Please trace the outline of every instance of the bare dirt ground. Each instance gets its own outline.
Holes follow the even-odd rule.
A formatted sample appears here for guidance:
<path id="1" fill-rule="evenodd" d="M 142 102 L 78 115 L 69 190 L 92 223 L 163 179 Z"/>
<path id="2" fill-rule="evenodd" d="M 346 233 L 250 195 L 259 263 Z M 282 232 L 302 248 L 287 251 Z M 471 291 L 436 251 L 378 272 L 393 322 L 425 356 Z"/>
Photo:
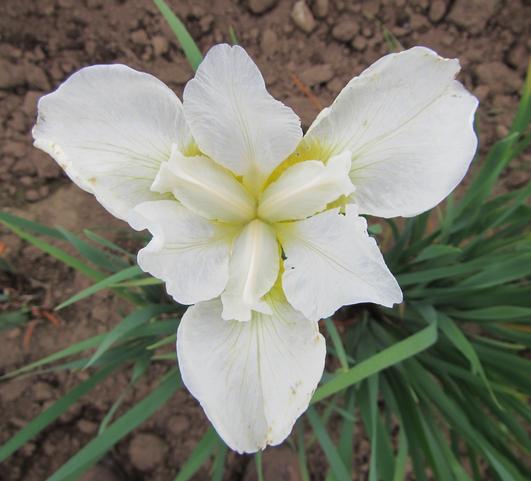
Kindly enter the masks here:
<path id="1" fill-rule="evenodd" d="M 295 109 L 306 128 L 318 112 L 317 103 L 326 107 L 350 78 L 390 50 L 384 39 L 384 27 L 394 34 L 404 47 L 426 45 L 444 56 L 460 58 L 462 66 L 461 80 L 481 101 L 479 123 L 482 152 L 506 134 L 517 105 L 531 46 L 525 21 L 531 17 L 531 3 L 526 0 L 368 0 L 307 0 L 308 10 L 293 16 L 294 0 L 192 1 L 169 1 L 205 52 L 212 44 L 230 40 L 228 27 L 233 27 L 240 42 L 256 60 L 273 95 Z M 35 119 L 37 98 L 57 87 L 66 77 L 83 66 L 100 63 L 123 63 L 158 76 L 179 94 L 192 73 L 168 27 L 150 0 L 4 0 L 0 6 L 0 208 L 51 225 L 60 225 L 77 232 L 87 227 L 116 239 L 124 225 L 112 218 L 88 195 L 70 183 L 51 159 L 33 147 L 30 131 Z M 204 414 L 183 389 L 161 411 L 115 447 L 109 455 L 82 480 L 86 481 L 171 480 L 206 428 Z M 1 481 L 40 481 L 46 478 L 94 435 L 103 416 L 128 383 L 126 372 L 101 386 L 0 467 Z M 126 303 L 105 292 L 63 311 L 59 328 L 36 314 L 32 338 L 21 328 L 0 332 L 0 373 L 7 372 L 93 334 L 108 331 L 129 309 Z M 23 305 L 50 308 L 87 285 L 89 281 L 0 228 L 0 254 L 15 268 L 15 275 L 0 271 L 0 287 L 9 300 L 0 302 L 0 313 Z M 13 435 L 19 428 L 87 375 L 83 374 L 49 374 L 0 385 L 0 444 Z M 288 449 L 269 450 L 264 460 L 267 480 L 299 480 L 296 465 Z M 229 454 L 225 480 L 254 480 L 254 464 L 246 457 Z M 502 189 L 513 189 L 530 181 L 531 159 L 529 154 L 504 174 Z M 368 444 L 361 432 L 356 443 L 356 480 L 366 480 Z M 129 394 L 123 409 L 145 396 L 160 373 L 154 371 Z M 323 456 L 315 449 L 309 454 L 313 480 L 324 479 Z M 301 81 L 315 96 L 311 100 L 301 88 Z M 210 479 L 204 469 L 194 479 Z"/>

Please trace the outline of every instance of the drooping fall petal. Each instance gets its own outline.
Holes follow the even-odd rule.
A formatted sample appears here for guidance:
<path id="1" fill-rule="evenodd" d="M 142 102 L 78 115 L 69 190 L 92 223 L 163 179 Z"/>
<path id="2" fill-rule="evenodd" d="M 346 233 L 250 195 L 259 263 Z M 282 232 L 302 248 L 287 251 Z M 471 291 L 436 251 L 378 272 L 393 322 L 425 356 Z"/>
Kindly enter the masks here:
<path id="1" fill-rule="evenodd" d="M 255 452 L 269 445 L 279 444 L 289 435 L 296 420 L 306 409 L 323 371 L 326 351 L 324 338 L 319 334 L 317 324 L 309 321 L 284 301 L 282 294 L 267 295 L 267 301 L 271 308 L 272 315 L 254 312 L 250 322 L 226 321 L 221 316 L 222 306 L 219 300 L 203 302 L 189 308 L 181 320 L 177 335 L 177 352 L 182 378 L 189 391 L 197 398 L 217 431 L 230 448 L 239 452 Z"/>

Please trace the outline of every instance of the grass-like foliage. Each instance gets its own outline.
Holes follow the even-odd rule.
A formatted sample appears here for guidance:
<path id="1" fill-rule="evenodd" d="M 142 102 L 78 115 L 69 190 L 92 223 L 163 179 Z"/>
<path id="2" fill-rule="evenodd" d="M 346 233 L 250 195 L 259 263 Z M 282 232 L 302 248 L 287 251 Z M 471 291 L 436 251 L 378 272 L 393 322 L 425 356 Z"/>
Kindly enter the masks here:
<path id="1" fill-rule="evenodd" d="M 494 145 L 486 157 L 475 161 L 475 175 L 465 193 L 424 214 L 399 224 L 389 220 L 379 237 L 387 247 L 386 260 L 405 293 L 405 304 L 393 310 L 365 304 L 341 315 L 349 322 L 325 319 L 330 360 L 335 372 L 326 372 L 307 413 L 301 418 L 288 442 L 298 454 L 303 480 L 310 480 L 306 454 L 313 443 L 319 443 L 330 465 L 327 480 L 347 481 L 352 478 L 355 425 L 361 422 L 371 442 L 369 481 L 404 481 L 409 460 L 416 480 L 463 481 L 491 479 L 521 481 L 528 479 L 531 444 L 526 426 L 530 425 L 531 362 L 527 357 L 531 343 L 531 208 L 529 204 L 531 185 L 497 196 L 491 195 L 501 173 L 529 144 L 531 78 L 528 74 L 518 111 L 508 135 Z M 159 409 L 182 385 L 173 352 L 159 349 L 174 344 L 176 329 L 184 308 L 162 297 L 160 282 L 143 274 L 134 263 L 134 255 L 87 229 L 82 238 L 61 228 L 48 227 L 2 212 L 0 222 L 25 240 L 92 279 L 95 284 L 57 306 L 62 309 L 103 289 L 111 289 L 134 304 L 132 312 L 110 331 L 82 341 L 3 376 L 3 380 L 50 371 L 88 369 L 90 376 L 43 412 L 0 447 L 1 462 L 52 423 L 73 404 L 118 370 L 130 369 L 132 386 L 145 374 L 152 363 L 167 363 L 168 370 L 151 393 L 119 418 L 114 417 L 125 396 L 121 394 L 103 420 L 98 435 L 54 473 L 48 481 L 74 480 L 105 455 L 107 451 Z M 227 449 L 213 430 L 208 429 L 176 476 L 176 481 L 187 481 L 204 463 L 209 463 L 212 480 L 222 480 Z M 155 0 L 195 68 L 201 60 L 200 52 L 184 27 L 162 0 Z M 0 315 L 0 330 L 24 323 L 29 318 L 25 309 Z M 56 245 L 58 240 L 70 245 L 79 255 L 72 255 Z M 257 455 L 256 466 L 261 469 L 261 456 Z"/>

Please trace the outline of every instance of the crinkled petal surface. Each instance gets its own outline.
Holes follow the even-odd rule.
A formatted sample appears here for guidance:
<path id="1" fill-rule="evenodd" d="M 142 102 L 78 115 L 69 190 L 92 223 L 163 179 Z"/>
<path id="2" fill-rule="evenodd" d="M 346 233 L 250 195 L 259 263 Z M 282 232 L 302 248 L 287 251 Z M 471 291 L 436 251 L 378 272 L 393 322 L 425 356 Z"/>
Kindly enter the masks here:
<path id="1" fill-rule="evenodd" d="M 362 213 L 383 217 L 412 216 L 432 208 L 448 195 L 463 178 L 476 151 L 477 140 L 473 127 L 474 115 L 478 101 L 454 78 L 460 68 L 457 60 L 444 59 L 425 47 L 415 47 L 400 53 L 387 55 L 379 60 L 357 77 L 351 80 L 328 109 L 318 116 L 305 137 L 305 144 L 314 146 L 325 157 L 337 154 L 347 149 L 352 152 L 351 178 L 356 189 L 352 197 Z"/>
<path id="2" fill-rule="evenodd" d="M 159 169 L 161 163 L 169 158 L 173 143 L 184 149 L 192 140 L 184 119 L 180 100 L 166 85 L 151 75 L 139 72 L 123 65 L 98 65 L 82 69 L 71 76 L 54 92 L 41 98 L 38 105 L 38 119 L 33 131 L 36 146 L 49 154 L 62 166 L 73 181 L 86 190 L 94 194 L 106 209 L 119 218 L 126 220 L 129 210 L 142 202 L 161 198 L 160 194 L 150 191 L 150 187 Z"/>
<path id="3" fill-rule="evenodd" d="M 160 171 L 153 184 L 152 189 L 161 193 L 170 192 L 185 206 L 199 215 L 208 219 L 229 222 L 244 222 L 254 218 L 256 210 L 256 201 L 228 170 L 220 166 L 210 159 L 203 156 L 187 157 L 175 149 L 170 160 L 162 165 Z"/>
<path id="4" fill-rule="evenodd" d="M 275 232 L 272 227 L 259 219 L 255 219 L 245 226 L 233 246 L 229 270 L 229 279 L 226 289 L 221 297 L 223 305 L 223 318 L 229 320 L 234 319 L 245 322 L 251 320 L 251 309 L 271 314 L 267 304 L 261 299 L 273 286 L 277 278 L 280 266 L 280 254 Z"/>
<path id="5" fill-rule="evenodd" d="M 288 301 L 296 309 L 302 312 L 307 318 L 315 320 L 332 315 L 339 308 L 345 305 L 367 302 L 371 302 L 389 307 L 402 301 L 402 293 L 396 281 L 388 269 L 374 239 L 368 236 L 366 220 L 357 215 L 353 208 L 348 208 L 346 215 L 340 214 L 338 209 L 332 209 L 301 221 L 277 224 L 276 229 L 286 257 L 282 284 Z"/>
<path id="6" fill-rule="evenodd" d="M 324 339 L 319 333 L 317 323 L 310 322 L 290 307 L 280 295 L 267 296 L 273 315 L 254 313 L 251 322 L 226 321 L 221 318 L 222 306 L 218 299 L 201 303 L 189 308 L 181 320 L 177 335 L 177 353 L 183 381 L 191 393 L 198 399 L 216 430 L 231 449 L 241 452 L 255 452 L 269 445 L 280 444 L 289 434 L 295 421 L 306 409 L 323 372 L 326 351 Z"/>
<path id="7" fill-rule="evenodd" d="M 263 78 L 257 67 L 242 47 L 222 44 L 211 48 L 197 70 L 196 76 L 186 85 L 183 98 L 184 110 L 192 131 L 201 151 L 238 175 L 244 175 L 244 182 L 256 190 L 259 185 L 278 164 L 294 151 L 302 136 L 299 118 L 291 109 L 275 99 L 267 92 Z"/>
<path id="8" fill-rule="evenodd" d="M 260 217 L 271 222 L 302 219 L 323 210 L 327 204 L 337 199 L 341 196 L 350 194 L 354 189 L 349 177 L 349 171 L 351 166 L 350 151 L 345 152 L 332 158 L 325 164 L 320 161 L 305 161 L 294 165 L 289 168 L 263 192 L 260 198 L 258 213 Z"/>
<path id="9" fill-rule="evenodd" d="M 137 231 L 146 228 L 154 235 L 149 244 L 138 253 L 138 265 L 146 272 L 166 282 L 167 292 L 180 304 L 191 304 L 216 297 L 223 291 L 228 279 L 230 250 L 233 238 L 237 232 L 233 227 L 209 221 L 197 215 L 185 208 L 176 201 L 168 200 L 143 202 L 131 212 L 129 222 Z"/>

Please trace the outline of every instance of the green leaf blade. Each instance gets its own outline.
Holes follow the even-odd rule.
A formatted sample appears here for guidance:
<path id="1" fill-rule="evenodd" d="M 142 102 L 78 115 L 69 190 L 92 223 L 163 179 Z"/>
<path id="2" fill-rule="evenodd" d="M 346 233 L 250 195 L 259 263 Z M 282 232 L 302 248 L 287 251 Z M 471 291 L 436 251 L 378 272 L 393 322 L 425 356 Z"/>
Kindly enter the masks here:
<path id="1" fill-rule="evenodd" d="M 406 339 L 397 343 L 374 355 L 368 359 L 361 362 L 347 371 L 337 375 L 317 389 L 312 399 L 311 403 L 317 402 L 352 385 L 357 383 L 366 378 L 398 363 L 410 357 L 415 355 L 433 345 L 437 339 L 437 325 L 434 323 Z"/>
<path id="2" fill-rule="evenodd" d="M 202 60 L 202 55 L 197 45 L 182 22 L 177 17 L 169 7 L 164 0 L 154 0 L 155 5 L 156 5 L 174 33 L 185 54 L 187 59 L 194 71 L 197 69 Z"/>

